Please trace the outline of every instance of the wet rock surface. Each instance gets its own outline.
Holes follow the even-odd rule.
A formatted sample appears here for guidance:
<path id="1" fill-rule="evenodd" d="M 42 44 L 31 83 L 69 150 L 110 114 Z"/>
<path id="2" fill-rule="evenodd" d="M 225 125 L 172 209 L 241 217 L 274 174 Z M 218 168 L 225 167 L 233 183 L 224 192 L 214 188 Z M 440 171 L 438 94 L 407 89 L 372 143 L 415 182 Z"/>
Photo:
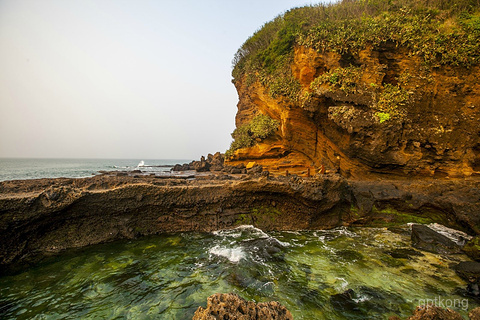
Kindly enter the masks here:
<path id="1" fill-rule="evenodd" d="M 480 237 L 476 236 L 467 242 L 463 247 L 463 251 L 472 259 L 478 261 L 480 261 Z"/>
<path id="2" fill-rule="evenodd" d="M 417 248 L 423 250 L 435 253 L 445 254 L 460 253 L 462 248 L 453 241 L 447 237 L 439 233 L 424 225 L 414 224 L 412 227 L 412 245 Z"/>
<path id="3" fill-rule="evenodd" d="M 226 319 L 251 320 L 255 320 L 259 319 L 266 320 L 293 320 L 291 313 L 283 306 L 279 303 L 274 301 L 255 304 L 253 301 L 247 301 L 235 294 L 219 294 L 217 293 L 207 298 L 207 307 L 204 309 L 203 307 L 199 307 L 191 320 L 222 320 Z"/>
<path id="4" fill-rule="evenodd" d="M 327 229 L 345 225 L 382 226 L 400 225 L 409 222 L 431 223 L 436 222 L 475 234 L 480 224 L 480 199 L 477 195 L 480 183 L 475 179 L 452 181 L 435 180 L 411 181 L 396 180 L 386 181 L 364 181 L 348 180 L 338 175 L 325 174 L 310 178 L 301 178 L 295 175 L 274 177 L 265 172 L 252 174 L 202 173 L 194 175 L 174 177 L 162 177 L 132 174 L 122 176 L 105 174 L 85 179 L 44 179 L 0 182 L 0 268 L 35 261 L 46 255 L 55 254 L 69 248 L 76 248 L 125 238 L 130 239 L 152 234 L 187 231 L 210 231 L 232 228 L 244 224 L 251 224 L 266 231 L 276 230 Z M 393 252 L 395 256 L 415 254 L 411 252 Z"/>

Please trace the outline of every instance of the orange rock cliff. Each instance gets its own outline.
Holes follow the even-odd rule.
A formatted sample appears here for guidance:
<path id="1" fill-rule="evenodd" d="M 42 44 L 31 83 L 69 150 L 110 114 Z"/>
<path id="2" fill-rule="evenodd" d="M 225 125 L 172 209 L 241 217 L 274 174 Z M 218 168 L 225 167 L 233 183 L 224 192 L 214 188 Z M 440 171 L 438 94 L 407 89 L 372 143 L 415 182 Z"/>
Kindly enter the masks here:
<path id="1" fill-rule="evenodd" d="M 284 174 L 287 172 L 304 175 L 333 170 L 347 177 L 364 177 L 377 174 L 448 177 L 473 176 L 480 171 L 480 70 L 477 50 L 449 60 L 446 55 L 461 51 L 457 44 L 468 46 L 462 36 L 480 38 L 478 7 L 470 7 L 470 17 L 476 17 L 477 29 L 461 28 L 460 14 L 449 12 L 447 14 L 437 8 L 435 17 L 426 17 L 430 10 L 403 9 L 405 24 L 399 27 L 400 32 L 413 23 L 405 17 L 428 19 L 428 28 L 433 24 L 437 29 L 432 50 L 434 51 L 427 60 L 426 49 L 415 50 L 415 47 L 430 44 L 413 43 L 395 36 L 395 31 L 388 33 L 381 28 L 388 28 L 388 19 L 398 19 L 398 9 L 404 7 L 389 7 L 370 15 L 379 30 L 360 46 L 345 44 L 329 47 L 332 35 L 317 37 L 312 32 L 322 30 L 319 26 L 312 27 L 312 19 L 325 19 L 325 13 L 349 3 L 365 3 L 361 1 L 344 1 L 335 6 L 293 9 L 270 23 L 279 25 L 263 49 L 248 50 L 248 45 L 268 27 L 268 23 L 239 50 L 233 82 L 240 96 L 236 118 L 237 128 L 250 122 L 258 114 L 267 115 L 280 123 L 274 134 L 254 145 L 234 150 L 226 163 L 233 165 L 255 161 L 274 173 Z M 282 39 L 286 29 L 295 24 L 299 16 L 305 17 L 306 12 L 319 18 L 310 18 L 310 22 L 296 28 L 287 52 L 275 61 L 286 65 L 281 72 L 270 72 L 267 69 L 269 61 L 261 60 Z M 354 23 L 359 15 L 340 17 L 329 25 Z M 450 46 L 439 48 L 436 41 L 444 38 Z M 453 40 L 452 27 L 460 36 Z M 276 89 L 279 83 L 289 89 Z"/>

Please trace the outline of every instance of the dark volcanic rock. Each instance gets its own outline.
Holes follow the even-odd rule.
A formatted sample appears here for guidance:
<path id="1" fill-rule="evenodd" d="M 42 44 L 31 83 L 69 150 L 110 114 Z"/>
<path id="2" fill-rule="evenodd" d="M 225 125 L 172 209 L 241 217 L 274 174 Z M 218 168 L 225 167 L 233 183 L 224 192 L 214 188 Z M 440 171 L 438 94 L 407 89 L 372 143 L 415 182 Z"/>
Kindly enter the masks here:
<path id="1" fill-rule="evenodd" d="M 454 267 L 455 270 L 458 275 L 465 280 L 469 282 L 478 282 L 480 279 L 480 262 L 466 261 L 460 263 Z"/>
<path id="2" fill-rule="evenodd" d="M 208 161 L 210 162 L 211 168 L 210 166 L 210 171 L 222 171 L 224 166 L 224 155 L 219 152 L 218 152 L 213 155 L 214 156 L 210 155 L 208 157 Z"/>
<path id="3" fill-rule="evenodd" d="M 391 256 L 396 259 L 412 259 L 412 257 L 419 256 L 424 256 L 424 254 L 416 250 L 408 248 L 397 248 L 399 249 L 395 249 L 388 252 L 387 253 Z"/>
<path id="4" fill-rule="evenodd" d="M 189 163 L 181 164 L 176 164 L 172 169 L 172 171 L 186 171 L 195 170 L 193 166 L 193 162 Z"/>
<path id="5" fill-rule="evenodd" d="M 191 320 L 221 320 L 228 319 L 255 320 L 259 319 L 266 320 L 293 320 L 291 313 L 283 306 L 279 303 L 274 301 L 257 304 L 251 301 L 247 301 L 235 294 L 221 294 L 217 293 L 207 298 L 207 307 L 205 308 L 199 307 Z"/>
<path id="6" fill-rule="evenodd" d="M 411 237 L 413 246 L 419 249 L 435 253 L 446 254 L 458 253 L 462 250 L 457 244 L 445 236 L 435 231 L 424 225 L 413 224 L 412 227 L 412 233 Z"/>
<path id="7" fill-rule="evenodd" d="M 457 274 L 466 281 L 468 282 L 466 289 L 467 294 L 476 297 L 480 296 L 480 262 L 465 261 L 467 262 L 462 262 L 455 266 L 454 268 Z"/>
<path id="8" fill-rule="evenodd" d="M 176 164 L 172 169 L 172 171 L 181 171 L 194 170 L 198 172 L 217 171 L 222 171 L 224 162 L 224 155 L 218 152 L 213 155 L 212 154 L 208 154 L 206 159 L 203 155 L 199 161 L 193 161 L 187 164 Z"/>
<path id="9" fill-rule="evenodd" d="M 204 156 L 202 156 L 200 161 L 195 161 L 193 164 L 194 169 L 198 172 L 205 172 L 210 170 L 210 163 L 206 161 Z"/>

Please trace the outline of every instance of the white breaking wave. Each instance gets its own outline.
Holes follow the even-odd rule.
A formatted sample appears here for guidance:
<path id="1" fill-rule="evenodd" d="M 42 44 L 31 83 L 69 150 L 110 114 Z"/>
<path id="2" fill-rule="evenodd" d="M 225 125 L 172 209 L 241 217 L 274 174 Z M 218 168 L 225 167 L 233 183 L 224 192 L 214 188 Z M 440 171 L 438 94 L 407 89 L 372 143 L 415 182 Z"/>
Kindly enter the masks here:
<path id="1" fill-rule="evenodd" d="M 144 161 L 142 159 L 142 162 L 141 160 L 137 166 L 137 168 L 140 167 L 144 167 L 145 165 Z"/>
<path id="2" fill-rule="evenodd" d="M 227 258 L 230 262 L 234 263 L 238 263 L 240 260 L 245 258 L 245 253 L 242 248 L 238 247 L 234 248 L 228 248 L 217 246 L 213 246 L 209 251 L 210 254 Z"/>
<path id="3" fill-rule="evenodd" d="M 214 231 L 212 233 L 217 236 L 221 236 L 230 237 L 236 238 L 241 237 L 243 232 L 248 232 L 251 234 L 248 234 L 254 238 L 269 238 L 270 236 L 260 229 L 255 227 L 252 225 L 242 225 L 232 229 L 230 229 Z"/>

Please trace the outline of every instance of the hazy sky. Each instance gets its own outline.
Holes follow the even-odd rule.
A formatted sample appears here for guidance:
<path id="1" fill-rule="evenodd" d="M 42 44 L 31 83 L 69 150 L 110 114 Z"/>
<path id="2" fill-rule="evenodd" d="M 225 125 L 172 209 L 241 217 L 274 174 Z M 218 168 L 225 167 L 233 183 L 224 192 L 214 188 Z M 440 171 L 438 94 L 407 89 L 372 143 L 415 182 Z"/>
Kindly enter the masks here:
<path id="1" fill-rule="evenodd" d="M 263 24 L 289 8 L 319 2 L 300 0 L 235 1 L 225 0 L 159 0 L 155 1 L 85 0 L 0 0 L 0 157 L 135 158 L 151 159 L 166 158 L 194 159 L 203 154 L 227 150 L 231 140 L 238 97 L 231 81 L 231 59 L 241 44 Z"/>

